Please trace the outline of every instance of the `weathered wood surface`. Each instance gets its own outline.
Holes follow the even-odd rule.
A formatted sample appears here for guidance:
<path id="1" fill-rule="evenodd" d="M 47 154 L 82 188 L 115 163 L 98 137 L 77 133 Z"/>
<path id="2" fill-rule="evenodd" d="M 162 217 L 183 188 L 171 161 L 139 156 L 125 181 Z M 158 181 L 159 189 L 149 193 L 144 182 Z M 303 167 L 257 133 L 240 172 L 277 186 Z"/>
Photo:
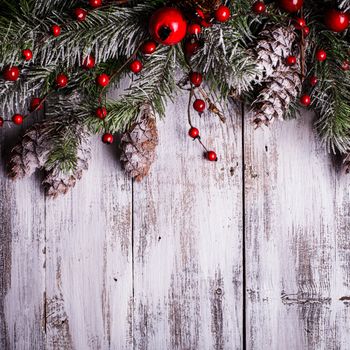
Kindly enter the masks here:
<path id="1" fill-rule="evenodd" d="M 15 184 L 5 177 L 4 156 L 16 130 L 1 130 L 0 227 L 0 349 L 135 349 L 139 350 L 252 349 L 333 349 L 348 350 L 350 342 L 350 247 L 348 234 L 350 227 L 350 179 L 336 172 L 332 161 L 317 142 L 312 129 L 311 116 L 305 115 L 301 120 L 275 125 L 272 129 L 254 131 L 249 124 L 249 115 L 243 116 L 236 107 L 231 107 L 226 127 L 212 117 L 197 122 L 207 143 L 220 153 L 220 161 L 214 164 L 203 161 L 201 147 L 185 136 L 187 130 L 184 99 L 179 98 L 174 105 L 169 106 L 167 120 L 159 122 L 160 140 L 157 160 L 149 177 L 142 183 L 133 183 L 122 173 L 116 157 L 117 147 L 105 147 L 96 139 L 90 169 L 71 193 L 54 201 L 46 198 L 39 186 L 40 174 Z"/>

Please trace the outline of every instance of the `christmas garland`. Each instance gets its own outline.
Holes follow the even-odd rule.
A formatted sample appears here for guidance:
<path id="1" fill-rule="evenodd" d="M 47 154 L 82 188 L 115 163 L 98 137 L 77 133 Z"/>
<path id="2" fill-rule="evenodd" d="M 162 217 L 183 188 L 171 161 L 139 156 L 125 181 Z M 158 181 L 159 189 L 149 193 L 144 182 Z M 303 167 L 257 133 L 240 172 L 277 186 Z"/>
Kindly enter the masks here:
<path id="1" fill-rule="evenodd" d="M 116 133 L 121 133 L 121 160 L 126 171 L 138 181 L 147 175 L 154 159 L 158 138 L 155 115 L 164 116 L 166 103 L 178 90 L 189 95 L 188 121 L 190 137 L 197 141 L 204 149 L 207 160 L 216 161 L 218 157 L 214 150 L 207 147 L 196 126 L 194 114 L 213 113 L 224 123 L 225 117 L 218 105 L 229 98 L 243 100 L 251 106 L 254 124 L 258 127 L 294 116 L 299 107 L 311 108 L 317 113 L 316 128 L 329 152 L 343 154 L 346 171 L 350 169 L 350 65 L 349 20 L 350 0 L 329 1 L 303 0 L 256 1 L 237 0 L 233 3 L 214 0 L 156 1 L 100 0 L 22 0 L 15 3 L 1 0 L 0 29 L 2 35 L 0 51 L 0 127 L 9 124 L 21 125 L 24 120 L 46 107 L 47 119 L 30 127 L 13 150 L 9 164 L 11 178 L 20 178 L 30 175 L 38 168 L 45 170 L 44 184 L 52 197 L 66 192 L 80 179 L 90 160 L 90 139 L 92 134 L 101 133 L 103 143 L 112 144 Z M 127 76 L 131 77 L 129 86 L 114 101 L 107 98 L 108 91 Z M 183 74 L 183 79 L 176 79 L 179 68 Z"/>

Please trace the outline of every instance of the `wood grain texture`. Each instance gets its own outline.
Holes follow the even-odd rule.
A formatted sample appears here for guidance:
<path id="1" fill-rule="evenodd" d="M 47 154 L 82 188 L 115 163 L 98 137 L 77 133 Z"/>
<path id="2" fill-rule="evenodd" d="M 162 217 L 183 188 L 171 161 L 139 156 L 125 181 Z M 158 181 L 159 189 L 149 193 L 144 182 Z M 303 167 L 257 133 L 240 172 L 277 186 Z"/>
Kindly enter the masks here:
<path id="1" fill-rule="evenodd" d="M 319 143 L 312 127 L 312 115 L 304 114 L 300 120 L 278 124 L 271 129 L 254 131 L 250 125 L 246 122 L 245 154 L 246 244 L 247 349 L 348 349 L 350 342 L 350 310 L 347 297 L 350 293 L 349 276 L 349 253 L 348 234 L 350 226 L 349 205 L 350 201 L 349 190 L 350 180 L 337 172 L 330 158 Z"/>

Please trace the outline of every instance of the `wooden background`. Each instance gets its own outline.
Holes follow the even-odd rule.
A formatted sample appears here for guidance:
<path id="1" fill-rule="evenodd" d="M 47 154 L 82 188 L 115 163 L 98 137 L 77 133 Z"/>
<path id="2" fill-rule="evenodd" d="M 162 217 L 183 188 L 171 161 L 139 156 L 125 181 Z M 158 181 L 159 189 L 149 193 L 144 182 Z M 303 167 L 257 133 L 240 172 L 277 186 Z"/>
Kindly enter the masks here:
<path id="1" fill-rule="evenodd" d="M 214 117 L 207 116 L 197 123 L 207 143 L 219 153 L 220 161 L 215 164 L 202 160 L 200 147 L 186 136 L 186 97 L 168 106 L 168 118 L 160 123 L 160 143 L 157 160 L 149 177 L 142 184 L 134 183 L 121 171 L 116 155 L 118 146 L 106 147 L 96 139 L 90 169 L 73 191 L 64 197 L 54 200 L 45 197 L 40 186 L 40 174 L 15 184 L 6 178 L 4 167 L 6 153 L 20 130 L 1 129 L 0 227 L 0 349 L 135 349 L 142 350 L 247 349 L 266 350 L 334 349 L 349 350 L 350 343 L 350 178 L 342 175 L 317 140 L 312 129 L 312 115 L 305 113 L 300 120 L 276 124 L 269 130 L 253 130 L 248 114 L 234 106 L 229 107 L 227 126 L 223 125 Z"/>

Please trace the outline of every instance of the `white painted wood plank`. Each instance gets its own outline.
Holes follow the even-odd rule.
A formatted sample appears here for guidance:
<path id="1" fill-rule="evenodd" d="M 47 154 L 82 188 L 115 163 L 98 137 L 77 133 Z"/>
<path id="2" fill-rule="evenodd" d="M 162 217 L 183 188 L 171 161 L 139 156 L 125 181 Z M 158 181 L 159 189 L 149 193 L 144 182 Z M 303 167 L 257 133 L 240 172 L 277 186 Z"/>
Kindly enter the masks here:
<path id="1" fill-rule="evenodd" d="M 268 130 L 253 130 L 247 115 L 245 146 L 246 174 L 246 224 L 247 318 L 247 349 L 318 349 L 348 349 L 350 342 L 350 310 L 346 296 L 350 296 L 350 247 L 348 243 L 350 224 L 349 206 L 350 198 L 350 179 L 339 174 L 334 168 L 334 164 L 318 142 L 312 127 L 312 116 L 306 113 L 301 120 L 276 124 Z"/>
<path id="2" fill-rule="evenodd" d="M 231 110 L 227 125 L 222 125 L 215 116 L 206 116 L 201 120 L 196 117 L 195 125 L 200 128 L 204 141 L 216 150 L 220 158 L 219 162 L 211 163 L 202 158 L 202 148 L 187 136 L 188 129 L 186 113 L 188 99 L 184 97 L 168 108 L 166 120 L 159 122 L 160 134 L 160 144 L 158 150 L 158 157 L 150 176 L 141 183 L 134 183 L 134 333 L 135 349 L 143 350 L 168 349 L 242 349 L 242 187 L 241 138 L 240 115 Z"/>

